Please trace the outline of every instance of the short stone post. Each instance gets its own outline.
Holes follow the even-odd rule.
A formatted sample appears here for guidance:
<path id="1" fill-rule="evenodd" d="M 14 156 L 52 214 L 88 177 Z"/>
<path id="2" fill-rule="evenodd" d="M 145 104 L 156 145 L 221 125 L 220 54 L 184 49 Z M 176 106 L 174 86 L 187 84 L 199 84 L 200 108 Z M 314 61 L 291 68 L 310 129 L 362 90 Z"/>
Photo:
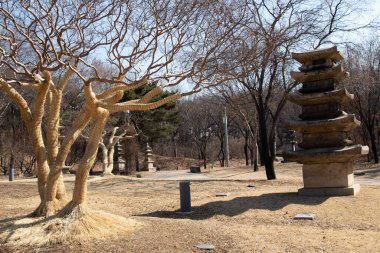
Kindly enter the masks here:
<path id="1" fill-rule="evenodd" d="M 14 179 L 14 155 L 12 151 L 11 156 L 10 162 L 9 175 L 9 181 L 13 181 Z"/>
<path id="2" fill-rule="evenodd" d="M 179 183 L 180 191 L 180 199 L 181 213 L 188 214 L 192 212 L 191 208 L 191 204 L 190 187 L 190 181 L 182 181 Z"/>

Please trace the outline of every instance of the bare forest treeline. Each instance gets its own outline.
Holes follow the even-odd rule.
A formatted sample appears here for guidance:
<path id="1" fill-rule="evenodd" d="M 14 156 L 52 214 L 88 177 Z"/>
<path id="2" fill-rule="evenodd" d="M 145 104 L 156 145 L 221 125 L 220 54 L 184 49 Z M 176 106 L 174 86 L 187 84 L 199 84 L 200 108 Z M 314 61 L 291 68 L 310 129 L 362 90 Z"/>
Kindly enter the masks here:
<path id="1" fill-rule="evenodd" d="M 198 165 L 203 166 L 224 166 L 225 159 L 224 148 L 225 133 L 223 117 L 227 114 L 230 155 L 230 159 L 243 159 L 246 165 L 258 169 L 257 165 L 264 165 L 259 143 L 257 112 L 253 102 L 248 99 L 246 93 L 237 89 L 232 91 L 234 85 L 225 87 L 230 93 L 228 98 L 225 94 L 218 93 L 213 90 L 189 99 L 178 102 L 175 109 L 179 111 L 180 122 L 174 126 L 174 131 L 168 133 L 161 139 L 156 140 L 150 144 L 154 149 L 154 154 L 176 158 L 191 158 L 199 160 Z M 354 101 L 346 107 L 346 111 L 355 113 L 362 123 L 361 127 L 351 134 L 351 139 L 370 146 L 371 151 L 368 157 L 368 161 L 378 162 L 379 129 L 380 123 L 379 117 L 380 109 L 380 41 L 372 39 L 360 44 L 343 48 L 345 56 L 345 67 L 351 77 L 340 84 L 356 95 Z M 22 123 L 17 108 L 4 97 L 2 97 L 0 108 L 1 123 L 0 162 L 0 173 L 7 175 L 10 161 L 13 151 L 16 173 L 28 176 L 33 175 L 36 160 L 26 135 L 24 134 L 26 130 Z M 281 156 L 283 151 L 290 148 L 287 130 L 282 125 L 282 119 L 298 118 L 299 110 L 296 105 L 289 103 L 281 111 L 276 128 L 274 147 L 277 156 Z M 84 99 L 79 93 L 76 86 L 72 84 L 65 94 L 68 102 L 64 104 L 63 122 L 70 122 L 78 107 L 83 103 Z M 146 143 L 144 138 L 137 138 L 137 143 L 126 141 L 125 149 L 134 149 L 126 160 L 133 163 L 132 169 L 142 165 L 142 155 Z M 84 138 L 77 140 L 66 162 L 68 166 L 73 165 L 84 152 L 86 141 Z M 107 126 L 110 131 L 114 125 L 119 125 L 123 115 L 115 115 Z M 277 104 L 282 95 L 281 90 L 273 93 L 273 105 Z M 100 150 L 98 156 L 98 163 L 103 162 Z M 139 157 L 140 161 L 136 162 L 136 150 L 140 153 Z M 298 135 L 295 140 L 301 141 Z M 168 167 L 162 169 L 176 169 Z"/>
<path id="2" fill-rule="evenodd" d="M 224 166 L 224 127 L 223 118 L 227 111 L 230 154 L 230 159 L 244 159 L 247 166 L 255 167 L 261 161 L 258 140 L 258 127 L 254 105 L 245 99 L 245 94 L 236 95 L 235 101 L 228 102 L 223 96 L 217 96 L 213 93 L 208 93 L 201 96 L 183 101 L 177 103 L 181 120 L 174 131 L 170 133 L 164 138 L 151 144 L 154 148 L 154 154 L 168 157 L 200 159 L 198 165 L 203 166 L 205 162 L 210 166 Z M 368 157 L 368 161 L 378 162 L 379 128 L 380 97 L 379 84 L 380 73 L 379 64 L 380 51 L 379 42 L 373 40 L 368 43 L 346 48 L 346 68 L 350 73 L 350 78 L 342 84 L 351 92 L 355 94 L 355 99 L 345 111 L 355 113 L 362 122 L 361 128 L 351 134 L 355 141 L 371 146 L 371 151 Z M 8 173 L 12 152 L 14 156 L 16 174 L 30 176 L 34 173 L 36 159 L 33 153 L 18 111 L 11 102 L 2 96 L 0 107 L 1 111 L 0 158 L 0 173 L 4 175 Z M 276 139 L 275 144 L 278 157 L 286 149 L 290 148 L 287 131 L 281 124 L 282 119 L 296 118 L 299 112 L 297 106 L 290 103 L 285 105 L 276 128 Z M 78 95 L 75 85 L 70 88 L 65 96 L 70 97 L 65 105 L 64 121 L 70 121 L 78 105 L 83 104 L 83 97 Z M 71 166 L 83 155 L 86 141 L 82 138 L 77 140 L 65 164 Z M 143 154 L 146 141 L 141 140 L 136 144 L 126 142 L 126 149 L 132 148 Z M 122 116 L 118 115 L 112 119 L 108 127 L 109 129 L 118 122 Z M 135 151 L 126 160 L 133 163 L 132 168 L 136 168 L 135 157 Z M 102 158 L 99 151 L 98 164 Z M 140 154 L 139 165 L 143 162 Z"/>

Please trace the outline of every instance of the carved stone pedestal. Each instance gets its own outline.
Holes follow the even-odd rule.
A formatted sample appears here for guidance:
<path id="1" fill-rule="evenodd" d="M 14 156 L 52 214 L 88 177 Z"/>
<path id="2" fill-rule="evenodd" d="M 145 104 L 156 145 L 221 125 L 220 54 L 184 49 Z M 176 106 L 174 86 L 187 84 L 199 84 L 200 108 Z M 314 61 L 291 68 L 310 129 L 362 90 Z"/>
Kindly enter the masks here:
<path id="1" fill-rule="evenodd" d="M 352 196 L 356 195 L 360 190 L 360 185 L 358 184 L 353 184 L 352 186 L 348 187 L 331 187 L 325 188 L 327 187 L 313 188 L 302 188 L 298 190 L 298 194 L 301 196 Z"/>

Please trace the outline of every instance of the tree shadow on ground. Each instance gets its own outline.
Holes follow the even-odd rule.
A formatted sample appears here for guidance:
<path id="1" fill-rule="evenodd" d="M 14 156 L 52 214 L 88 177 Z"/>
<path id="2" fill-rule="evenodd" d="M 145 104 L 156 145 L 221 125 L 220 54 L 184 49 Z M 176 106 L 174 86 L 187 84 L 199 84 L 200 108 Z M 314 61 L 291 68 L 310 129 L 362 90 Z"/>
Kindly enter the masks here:
<path id="1" fill-rule="evenodd" d="M 3 233 L 8 232 L 8 234 L 5 238 L 0 236 L 0 244 L 2 244 L 6 243 L 9 239 L 18 229 L 25 228 L 30 228 L 39 224 L 47 222 L 56 218 L 57 217 L 56 215 L 46 218 L 42 217 L 36 218 L 34 218 L 29 215 L 23 215 L 25 216 L 20 216 L 9 218 L 4 219 L 0 219 L 0 235 Z"/>
<path id="2" fill-rule="evenodd" d="M 17 216 L 9 218 L 7 218 L 1 219 L 0 217 L 0 227 L 1 229 L 2 224 L 8 223 L 14 221 L 20 220 L 26 218 L 30 218 L 26 215 L 20 215 L 22 216 Z"/>
<path id="3" fill-rule="evenodd" d="M 264 210 L 275 211 L 283 208 L 290 204 L 294 204 L 310 206 L 319 205 L 328 199 L 328 197 L 308 197 L 298 196 L 297 193 L 271 193 L 267 194 L 263 194 L 259 196 L 239 197 L 230 200 L 210 202 L 200 206 L 196 206 L 192 207 L 193 213 L 186 215 L 181 214 L 180 210 L 172 211 L 159 211 L 140 215 L 138 216 L 178 219 L 184 219 L 203 220 L 208 219 L 216 215 L 225 215 L 231 217 L 239 215 L 249 210 Z"/>

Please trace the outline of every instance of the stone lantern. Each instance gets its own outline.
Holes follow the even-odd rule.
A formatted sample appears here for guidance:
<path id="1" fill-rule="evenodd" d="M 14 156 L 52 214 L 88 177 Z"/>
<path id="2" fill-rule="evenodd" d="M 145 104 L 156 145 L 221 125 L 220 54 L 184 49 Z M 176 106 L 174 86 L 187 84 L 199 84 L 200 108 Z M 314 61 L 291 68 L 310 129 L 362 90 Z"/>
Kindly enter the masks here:
<path id="1" fill-rule="evenodd" d="M 285 152 L 287 161 L 294 161 L 303 164 L 303 176 L 304 188 L 298 190 L 299 195 L 322 196 L 331 196 L 354 195 L 359 191 L 360 186 L 354 183 L 352 161 L 357 159 L 361 156 L 368 154 L 368 146 L 356 145 L 348 138 L 348 132 L 361 124 L 353 114 L 348 114 L 342 110 L 342 105 L 353 99 L 353 95 L 344 88 L 336 90 L 336 84 L 348 76 L 348 73 L 343 71 L 342 65 L 337 63 L 344 58 L 335 46 L 331 48 L 292 54 L 293 59 L 301 63 L 300 72 L 291 72 L 291 77 L 303 85 L 299 90 L 289 96 L 288 100 L 301 106 L 303 111 L 299 116 L 300 120 L 291 120 L 286 123 L 286 127 L 302 133 L 302 141 L 299 145 L 301 150 Z"/>
<path id="2" fill-rule="evenodd" d="M 115 146 L 113 166 L 112 174 L 120 174 L 125 173 L 125 165 L 124 154 L 123 145 L 118 141 Z"/>

